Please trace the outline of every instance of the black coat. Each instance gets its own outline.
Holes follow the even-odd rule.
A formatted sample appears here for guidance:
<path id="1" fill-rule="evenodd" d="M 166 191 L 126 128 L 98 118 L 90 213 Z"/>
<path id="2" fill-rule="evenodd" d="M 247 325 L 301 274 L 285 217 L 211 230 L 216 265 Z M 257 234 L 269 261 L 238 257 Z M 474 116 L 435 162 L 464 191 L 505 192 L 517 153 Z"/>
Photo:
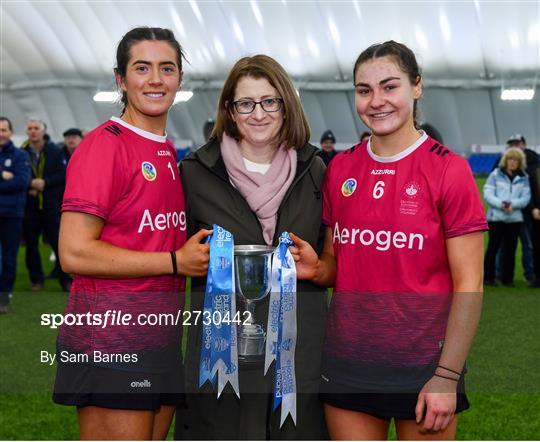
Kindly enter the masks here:
<path id="1" fill-rule="evenodd" d="M 326 152 L 322 150 L 321 151 L 320 156 L 326 166 L 328 166 L 332 159 L 336 156 L 338 152 L 335 150 L 329 151 L 331 152 Z"/>
<path id="2" fill-rule="evenodd" d="M 297 324 L 298 330 L 295 359 L 298 397 L 297 408 L 297 427 L 293 426 L 290 418 L 279 430 L 280 410 L 273 412 L 271 406 L 275 366 L 270 367 L 268 375 L 264 378 L 262 365 L 254 369 L 240 366 L 239 377 L 241 400 L 237 399 L 231 388 L 217 401 L 215 391 L 207 385 L 199 390 L 198 381 L 201 334 L 201 327 L 190 326 L 186 359 L 186 381 L 188 410 L 178 410 L 177 415 L 176 437 L 190 439 L 321 439 L 327 438 L 322 407 L 317 395 L 319 390 L 321 358 L 327 309 L 327 289 L 299 280 L 297 290 Z M 210 228 L 214 222 L 234 234 L 235 245 L 265 244 L 260 224 L 244 198 L 230 182 L 221 154 L 219 142 L 215 138 L 179 163 L 186 199 L 189 236 L 202 228 Z M 292 232 L 309 242 L 319 254 L 322 250 L 324 231 L 322 223 L 322 184 L 325 168 L 314 146 L 307 144 L 299 150 L 296 175 L 279 208 L 274 244 L 277 245 L 280 233 L 285 230 Z M 202 310 L 206 278 L 197 278 L 192 281 L 191 310 Z M 256 311 L 257 318 L 266 321 L 268 310 L 268 297 Z"/>
<path id="3" fill-rule="evenodd" d="M 48 212 L 60 212 L 65 184 L 66 169 L 62 150 L 53 143 L 49 141 L 47 141 L 40 155 L 45 155 L 45 160 L 43 176 L 39 178 L 45 179 L 45 187 L 43 193 L 42 204 L 40 204 L 40 198 L 29 195 L 27 200 L 26 211 L 27 216 L 41 209 Z M 35 167 L 32 167 L 32 179 L 38 178 Z M 30 156 L 30 148 L 27 143 L 24 148 Z"/>
<path id="4" fill-rule="evenodd" d="M 0 217 L 19 218 L 23 218 L 26 203 L 28 186 L 30 179 L 30 172 L 29 159 L 27 154 L 24 150 L 16 148 L 10 140 L 6 145 L 2 146 L 0 150 Z M 2 171 L 12 172 L 14 176 L 11 180 L 4 180 L 1 176 Z"/>

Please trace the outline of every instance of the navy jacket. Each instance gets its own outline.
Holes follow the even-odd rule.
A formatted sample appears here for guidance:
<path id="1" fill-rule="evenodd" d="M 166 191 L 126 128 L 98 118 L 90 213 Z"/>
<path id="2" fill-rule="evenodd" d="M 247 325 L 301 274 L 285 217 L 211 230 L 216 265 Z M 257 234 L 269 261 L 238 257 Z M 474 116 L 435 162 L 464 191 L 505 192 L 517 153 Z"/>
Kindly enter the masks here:
<path id="1" fill-rule="evenodd" d="M 27 190 L 30 180 L 31 172 L 28 155 L 24 150 L 16 148 L 10 140 L 9 143 L 3 146 L 0 151 L 0 217 L 19 218 L 23 218 L 26 202 Z M 13 173 L 14 178 L 10 180 L 4 180 L 1 176 L 1 171 L 7 171 Z"/>
<path id="2" fill-rule="evenodd" d="M 335 149 L 330 152 L 326 152 L 321 149 L 319 155 L 327 167 L 331 161 L 338 153 Z"/>
<path id="3" fill-rule="evenodd" d="M 67 147 L 68 146 L 63 145 L 61 148 L 63 156 L 63 160 L 64 164 L 67 170 L 67 165 L 72 155 Z"/>
<path id="4" fill-rule="evenodd" d="M 42 209 L 47 211 L 51 210 L 60 212 L 65 183 L 66 169 L 64 159 L 64 155 L 61 149 L 56 146 L 53 142 L 47 141 L 40 155 L 45 155 L 45 161 L 43 175 L 45 182 L 45 186 L 41 202 L 39 197 L 28 196 L 26 208 L 26 214 L 31 216 L 33 212 Z M 38 178 L 35 168 L 32 168 L 32 179 Z M 24 148 L 29 154 L 30 146 L 25 142 Z"/>

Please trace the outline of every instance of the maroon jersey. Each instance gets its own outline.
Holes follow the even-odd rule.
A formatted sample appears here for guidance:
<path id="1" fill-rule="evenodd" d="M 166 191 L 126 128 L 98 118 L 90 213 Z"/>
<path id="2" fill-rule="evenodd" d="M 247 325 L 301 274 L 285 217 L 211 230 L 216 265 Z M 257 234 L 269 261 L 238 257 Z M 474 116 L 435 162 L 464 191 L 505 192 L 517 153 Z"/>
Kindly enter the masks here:
<path id="1" fill-rule="evenodd" d="M 63 212 L 81 212 L 101 218 L 104 224 L 100 239 L 115 246 L 135 251 L 166 252 L 180 248 L 186 242 L 186 217 L 183 191 L 177 168 L 175 148 L 164 136 L 158 136 L 135 127 L 114 117 L 87 135 L 78 147 L 70 161 L 67 172 L 66 187 L 62 208 Z M 75 275 L 66 313 L 89 313 L 103 316 L 108 310 L 132 315 L 129 325 L 111 325 L 111 316 L 107 324 L 62 327 L 58 345 L 85 352 L 100 351 L 106 353 L 131 352 L 148 352 L 174 347 L 178 354 L 181 324 L 147 325 L 159 314 L 176 315 L 183 306 L 185 279 L 166 275 L 162 276 L 121 279 L 107 279 Z"/>
<path id="2" fill-rule="evenodd" d="M 396 389 L 420 383 L 422 369 L 438 361 L 444 338 L 453 289 L 446 248 L 446 239 L 488 229 L 483 208 L 469 165 L 463 158 L 424 134 L 416 143 L 393 157 L 379 157 L 372 152 L 369 140 L 335 157 L 327 171 L 323 188 L 323 221 L 331 229 L 337 265 L 337 277 L 329 315 L 325 352 L 326 360 L 324 378 L 369 389 L 381 383 Z M 408 367 L 421 368 L 417 373 L 391 371 Z"/>

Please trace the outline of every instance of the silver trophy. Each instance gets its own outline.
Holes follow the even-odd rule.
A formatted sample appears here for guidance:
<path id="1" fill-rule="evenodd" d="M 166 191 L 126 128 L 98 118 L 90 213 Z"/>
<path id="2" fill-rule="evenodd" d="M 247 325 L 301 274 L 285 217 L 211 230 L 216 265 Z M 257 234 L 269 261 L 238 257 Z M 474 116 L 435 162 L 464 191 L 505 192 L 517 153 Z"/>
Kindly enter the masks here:
<path id="1" fill-rule="evenodd" d="M 266 333 L 264 326 L 256 321 L 255 312 L 256 304 L 265 298 L 271 292 L 271 271 L 273 247 L 258 245 L 241 245 L 234 247 L 235 273 L 235 281 L 236 293 L 243 305 L 245 313 L 241 317 L 242 321 L 238 329 L 238 358 L 240 362 L 249 363 L 264 360 Z"/>

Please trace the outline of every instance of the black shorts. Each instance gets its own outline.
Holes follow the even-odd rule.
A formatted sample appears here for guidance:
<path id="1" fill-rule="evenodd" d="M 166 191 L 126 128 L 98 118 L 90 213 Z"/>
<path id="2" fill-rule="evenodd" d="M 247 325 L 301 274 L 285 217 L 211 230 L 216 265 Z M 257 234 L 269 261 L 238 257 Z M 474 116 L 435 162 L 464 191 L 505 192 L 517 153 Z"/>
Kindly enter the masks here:
<path id="1" fill-rule="evenodd" d="M 416 420 L 415 411 L 418 395 L 409 393 L 400 394 L 396 393 L 391 394 L 383 393 L 338 394 L 328 393 L 320 394 L 321 401 L 329 405 L 339 408 L 354 411 L 362 412 L 386 420 L 399 419 Z M 457 393 L 457 399 L 456 414 L 469 408 L 469 403 L 466 395 L 462 393 Z"/>
<path id="2" fill-rule="evenodd" d="M 91 364 L 71 364 L 59 363 L 57 371 L 53 397 L 53 401 L 58 404 L 75 406 L 79 407 L 92 406 L 114 409 L 139 410 L 157 410 L 163 405 L 182 406 L 185 402 L 183 365 L 178 366 L 177 369 L 162 373 L 121 370 L 101 367 Z"/>
<path id="3" fill-rule="evenodd" d="M 327 404 L 338 408 L 365 413 L 386 420 L 397 419 L 416 420 L 415 410 L 419 393 L 351 393 L 348 388 L 332 383 L 332 392 L 319 393 L 321 401 Z M 456 409 L 455 414 L 470 408 L 468 399 L 464 391 L 464 383 L 462 378 L 458 385 Z"/>

